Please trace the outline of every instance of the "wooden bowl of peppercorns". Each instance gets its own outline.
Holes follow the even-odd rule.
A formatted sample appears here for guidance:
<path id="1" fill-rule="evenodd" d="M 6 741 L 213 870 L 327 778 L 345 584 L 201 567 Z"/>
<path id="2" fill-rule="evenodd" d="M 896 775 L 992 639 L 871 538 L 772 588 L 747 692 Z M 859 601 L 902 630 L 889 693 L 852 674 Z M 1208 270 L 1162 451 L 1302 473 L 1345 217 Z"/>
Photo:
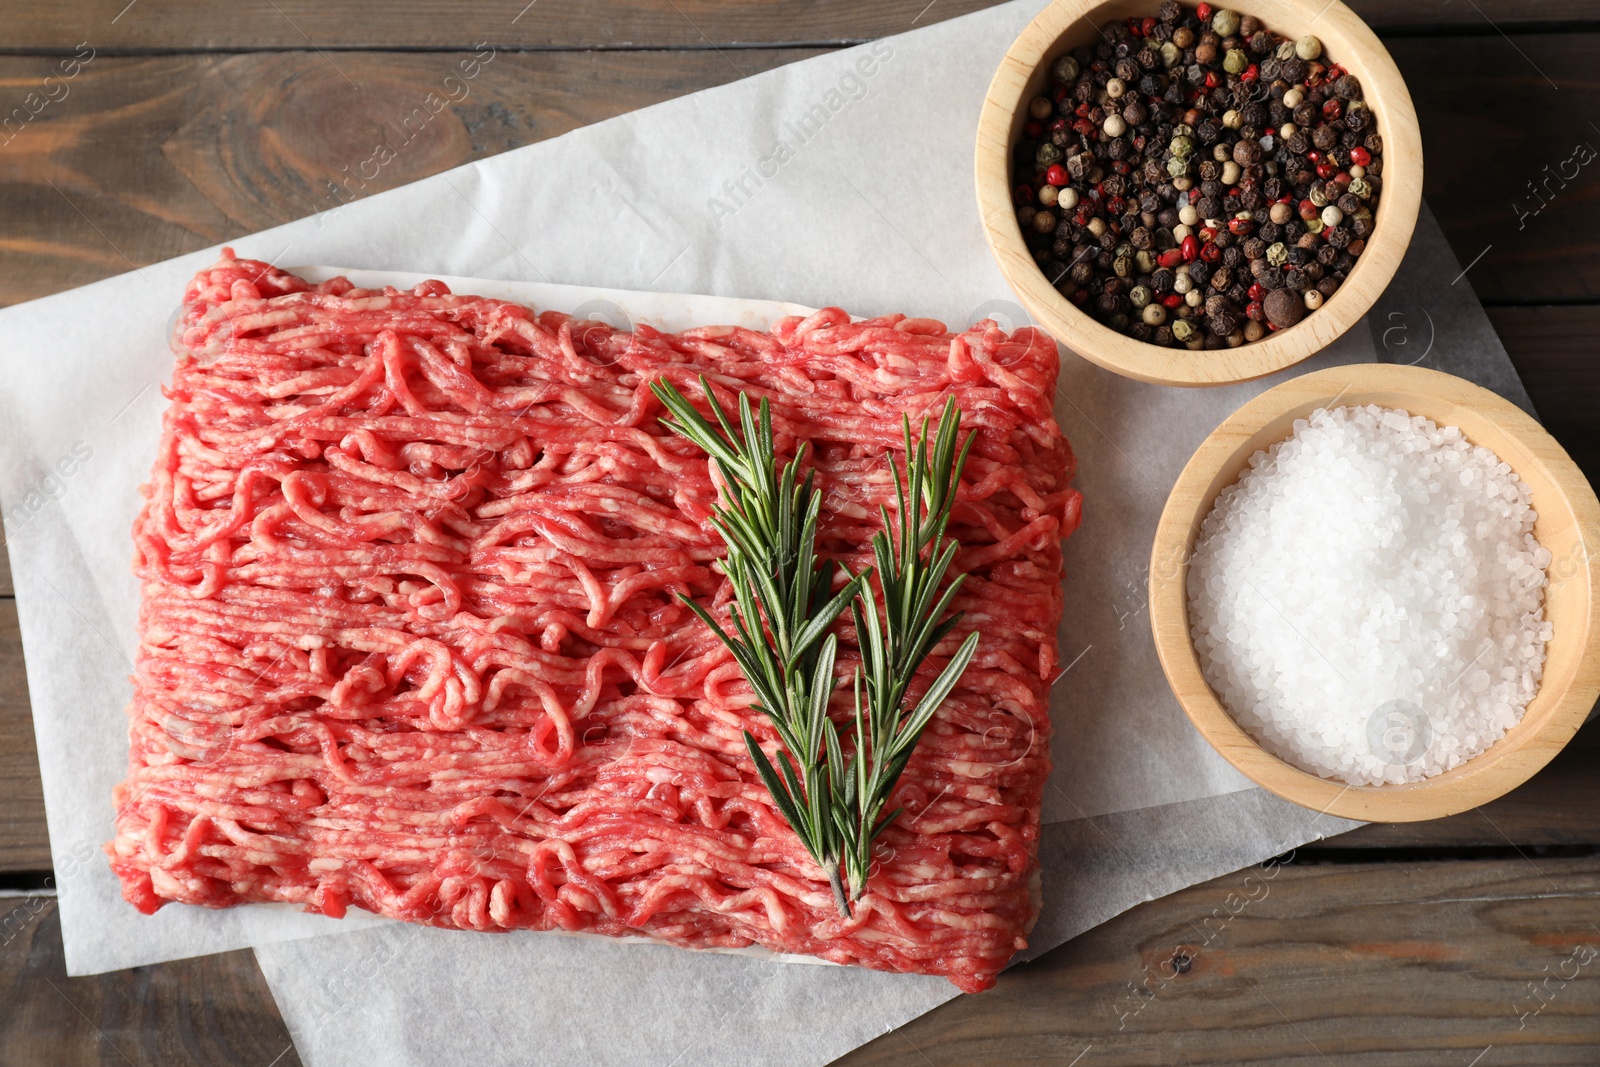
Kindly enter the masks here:
<path id="1" fill-rule="evenodd" d="M 1339 0 L 1257 0 L 1246 10 L 1157 0 L 1056 0 L 1011 45 L 986 95 L 976 142 L 976 187 L 986 236 L 1004 275 L 1030 313 L 1065 347 L 1119 374 L 1159 384 L 1201 386 L 1252 380 L 1283 370 L 1330 345 L 1369 310 L 1400 265 L 1415 225 L 1422 188 L 1422 145 L 1410 96 L 1391 58 L 1371 30 Z"/>

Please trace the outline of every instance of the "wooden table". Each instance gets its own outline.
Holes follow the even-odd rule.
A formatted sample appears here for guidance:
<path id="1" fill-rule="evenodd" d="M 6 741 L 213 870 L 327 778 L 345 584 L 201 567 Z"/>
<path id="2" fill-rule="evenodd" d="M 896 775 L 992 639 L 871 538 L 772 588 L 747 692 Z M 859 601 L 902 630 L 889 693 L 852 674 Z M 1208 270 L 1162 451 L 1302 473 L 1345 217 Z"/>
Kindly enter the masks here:
<path id="1" fill-rule="evenodd" d="M 309 214 L 359 146 L 377 143 L 400 101 L 421 99 L 463 54 L 488 41 L 497 51 L 465 101 L 437 117 L 366 190 L 384 189 L 670 97 L 985 6 L 984 0 L 891 0 L 869 6 L 842 0 L 775 0 L 727 7 L 712 0 L 628 0 L 603 7 L 577 0 L 495 0 L 445 12 L 421 0 L 392 0 L 379 15 L 347 0 L 112 0 L 57 6 L 2 0 L 0 149 L 0 302 L 35 298 Z M 1142 906 L 1004 976 L 992 993 L 961 998 L 846 1057 L 848 1064 L 1286 1064 L 1600 1064 L 1600 762 L 1600 727 L 1590 727 L 1540 776 L 1501 802 L 1438 823 L 1362 828 L 1273 866 L 1269 893 L 1240 907 L 1244 871 Z M 1549 181 L 1579 142 L 1600 147 L 1600 6 L 1575 0 L 1357 0 L 1405 73 L 1420 115 L 1427 158 L 1426 195 L 1549 428 L 1599 481 L 1600 168 Z M 11 581 L 0 557 L 0 891 L 0 1061 L 9 1064 L 297 1064 L 298 1058 L 252 955 L 240 952 L 88 978 L 65 977 L 56 911 L 47 891 L 50 861 Z"/>

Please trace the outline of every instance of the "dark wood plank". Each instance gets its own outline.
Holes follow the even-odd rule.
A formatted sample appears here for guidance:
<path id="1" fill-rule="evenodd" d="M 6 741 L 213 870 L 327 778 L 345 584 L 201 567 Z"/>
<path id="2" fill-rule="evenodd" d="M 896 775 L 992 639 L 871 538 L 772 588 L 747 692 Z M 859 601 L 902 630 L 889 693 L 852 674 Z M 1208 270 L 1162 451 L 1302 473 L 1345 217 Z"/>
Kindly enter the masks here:
<path id="1" fill-rule="evenodd" d="M 48 106 L 8 144 L 10 166 L 0 180 L 0 302 L 10 303 L 88 281 L 333 206 L 326 183 L 366 157 L 384 128 L 435 90 L 462 55 L 295 53 L 94 59 L 69 84 L 68 96 Z M 1583 139 L 1600 148 L 1600 133 L 1571 116 L 1600 113 L 1600 85 L 1592 79 L 1592 55 L 1600 33 L 1393 39 L 1390 44 L 1419 106 L 1428 161 L 1426 193 L 1464 266 L 1483 254 L 1464 279 L 1488 302 L 1589 299 L 1600 295 L 1600 264 L 1584 252 L 1600 240 L 1600 183 L 1583 167 L 1572 182 L 1549 178 L 1549 207 L 1521 220 L 1517 212 L 1537 207 L 1527 183 L 1546 181 Z M 436 119 L 367 189 L 374 192 L 641 106 L 802 57 L 815 51 L 742 49 L 636 53 L 499 53 L 471 85 L 472 96 Z M 57 66 L 55 58 L 0 57 L 0 81 L 23 98 Z"/>
<path id="2" fill-rule="evenodd" d="M 0 873 L 49 871 L 51 864 L 37 754 L 33 734 L 15 601 L 0 598 Z"/>
<path id="3" fill-rule="evenodd" d="M 958 999 L 838 1061 L 849 1067 L 1014 1063 L 1083 1064 L 1467 1064 L 1491 1044 L 1497 1052 L 1480 1063 L 1589 1065 L 1600 1059 L 1600 985 L 1593 956 L 1600 953 L 1600 859 L 1250 868 L 1144 905 L 1005 975 L 992 993 Z M 13 1008 L 0 1017 L 0 1044 L 24 1063 L 207 1063 L 269 1063 L 289 1042 L 251 956 L 233 953 L 84 979 L 64 978 L 53 902 L 19 899 L 1 921 L 0 984 Z"/>
<path id="4" fill-rule="evenodd" d="M 320 54 L 307 52 L 94 59 L 66 84 L 67 96 L 47 106 L 4 147 L 6 166 L 0 169 L 0 306 L 42 296 L 337 206 L 330 182 L 349 180 L 386 136 L 404 147 L 364 186 L 348 187 L 364 196 L 647 105 L 816 54 L 815 49 L 740 50 L 735 58 L 715 51 L 494 54 L 465 85 L 466 96 L 403 141 L 392 130 L 473 57 L 468 53 Z M 21 99 L 57 67 L 51 57 L 0 57 L 0 81 Z"/>
<path id="5" fill-rule="evenodd" d="M 1489 317 L 1514 363 L 1546 428 L 1560 441 L 1593 484 L 1600 485 L 1600 361 L 1595 360 L 1596 339 L 1600 337 L 1600 305 L 1487 308 Z"/>
<path id="6" fill-rule="evenodd" d="M 1425 194 L 1463 267 L 1471 266 L 1464 279 L 1484 302 L 1590 301 L 1600 297 L 1600 262 L 1592 253 L 1600 241 L 1600 102 L 1594 59 L 1600 34 L 1567 33 L 1443 38 L 1402 38 L 1387 42 L 1411 92 L 1420 120 L 1425 154 Z"/>
<path id="7" fill-rule="evenodd" d="M 411 111 L 464 57 L 455 53 L 301 53 L 96 58 L 6 146 L 8 166 L 0 178 L 0 301 L 7 304 L 79 284 L 312 213 L 334 204 L 326 183 L 369 156 L 386 125 Z M 1428 159 L 1426 193 L 1463 266 L 1477 260 L 1464 279 L 1487 303 L 1586 300 L 1600 297 L 1600 262 L 1585 252 L 1600 241 L 1600 182 L 1583 166 L 1565 190 L 1551 177 L 1549 206 L 1536 216 L 1518 217 L 1537 204 L 1527 187 L 1563 165 L 1580 139 L 1600 149 L 1600 131 L 1572 117 L 1600 113 L 1600 85 L 1591 76 L 1598 33 L 1489 35 L 1393 39 L 1389 42 L 1418 104 Z M 496 53 L 461 104 L 440 115 L 367 188 L 375 192 L 634 108 L 817 53 L 814 49 L 705 50 L 664 52 Z M 0 82 L 23 100 L 62 61 L 44 56 L 0 56 Z"/>
<path id="8" fill-rule="evenodd" d="M 9 1064 L 90 1065 L 221 1064 L 296 1067 L 301 1063 L 251 952 L 240 951 L 91 977 L 67 978 L 64 967 L 58 915 L 53 899 L 11 897 L 0 902 L 0 995 L 7 1007 L 0 1015 L 0 1059 Z"/>
<path id="9" fill-rule="evenodd" d="M 960 1064 L 1082 1064 L 1086 1067 L 1161 1064 L 1385 1065 L 1390 1064 L 1593 1064 L 1600 1061 L 1600 929 L 1600 859 L 1486 862 L 1252 868 L 1141 906 L 1003 977 L 993 992 L 958 999 L 837 1061 L 840 1067 L 941 1067 Z M 1554 975 L 1540 1001 L 1531 988 Z"/>
<path id="10" fill-rule="evenodd" d="M 181 0 L 101 0 L 90 17 L 77 5 L 37 5 L 8 0 L 0 8 L 7 30 L 7 50 L 69 51 L 85 40 L 103 51 L 119 50 L 378 49 L 473 47 L 486 42 L 505 48 L 697 48 L 857 42 L 908 30 L 985 8 L 999 0 L 888 0 L 866 5 L 844 0 L 775 0 L 765 3 L 724 4 L 713 0 L 633 0 L 600 6 L 580 0 L 507 0 L 454 7 L 440 19 L 440 4 L 426 0 L 394 0 L 380 14 L 354 0 L 279 0 L 274 4 L 235 4 L 220 0 L 187 3 Z M 1352 6 L 1377 30 L 1493 32 L 1495 26 L 1510 30 L 1554 23 L 1593 22 L 1597 16 L 1592 5 L 1577 0 L 1481 0 L 1476 4 L 1430 0 L 1354 0 Z"/>

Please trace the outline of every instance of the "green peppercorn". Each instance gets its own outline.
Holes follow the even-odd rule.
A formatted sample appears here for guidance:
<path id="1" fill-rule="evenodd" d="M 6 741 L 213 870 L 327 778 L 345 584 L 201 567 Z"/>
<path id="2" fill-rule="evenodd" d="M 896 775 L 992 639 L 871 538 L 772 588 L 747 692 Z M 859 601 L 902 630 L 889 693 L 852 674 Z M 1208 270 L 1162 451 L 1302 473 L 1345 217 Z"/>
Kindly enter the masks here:
<path id="1" fill-rule="evenodd" d="M 1288 250 L 1284 242 L 1275 242 L 1267 248 L 1266 257 L 1270 265 L 1274 267 L 1282 267 L 1288 258 Z"/>
<path id="2" fill-rule="evenodd" d="M 1240 30 L 1240 17 L 1238 13 L 1228 9 L 1218 9 L 1213 13 L 1211 23 L 1212 29 L 1221 37 L 1227 37 L 1232 36 Z"/>
<path id="3" fill-rule="evenodd" d="M 1352 180 L 1348 187 L 1348 192 L 1363 200 L 1369 199 L 1372 194 L 1372 188 L 1369 182 L 1364 178 L 1357 178 Z"/>
<path id="4" fill-rule="evenodd" d="M 1322 52 L 1322 43 L 1315 35 L 1306 35 L 1295 42 L 1293 49 L 1294 55 L 1300 59 L 1309 62 L 1318 59 Z"/>
<path id="5" fill-rule="evenodd" d="M 1248 57 L 1242 49 L 1231 49 L 1226 54 L 1223 61 L 1224 70 L 1230 74 L 1242 74 L 1249 64 Z"/>
<path id="6" fill-rule="evenodd" d="M 1150 304 L 1153 298 L 1153 294 L 1147 286 L 1141 285 L 1136 285 L 1129 291 L 1128 298 L 1134 308 L 1141 309 Z M 1141 257 L 1146 253 L 1140 253 Z"/>
<path id="7" fill-rule="evenodd" d="M 1063 84 L 1075 81 L 1079 74 L 1079 67 L 1077 61 L 1070 55 L 1064 55 L 1056 60 L 1052 67 L 1052 75 L 1057 82 Z"/>
<path id="8" fill-rule="evenodd" d="M 1183 54 L 1182 50 L 1170 40 L 1161 45 L 1159 54 L 1164 69 L 1170 69 L 1179 63 Z"/>
<path id="9" fill-rule="evenodd" d="M 1047 167 L 1060 162 L 1063 157 L 1063 150 L 1050 142 L 1044 142 L 1038 148 L 1035 157 L 1037 164 L 1043 167 Z"/>
<path id="10" fill-rule="evenodd" d="M 1175 158 L 1182 159 L 1192 154 L 1196 147 L 1193 139 L 1186 134 L 1177 134 L 1172 139 L 1169 145 L 1169 149 Z"/>
<path id="11" fill-rule="evenodd" d="M 1149 274 L 1154 270 L 1157 263 L 1157 259 L 1154 251 L 1142 250 L 1135 253 L 1135 263 L 1140 274 Z"/>
<path id="12" fill-rule="evenodd" d="M 1173 337 L 1180 342 L 1187 342 L 1198 335 L 1198 329 L 1192 322 L 1186 319 L 1178 319 L 1172 323 L 1171 328 Z"/>
<path id="13" fill-rule="evenodd" d="M 1167 162 L 1166 169 L 1169 175 L 1175 182 L 1187 173 L 1187 161 L 1181 157 L 1176 156 Z"/>

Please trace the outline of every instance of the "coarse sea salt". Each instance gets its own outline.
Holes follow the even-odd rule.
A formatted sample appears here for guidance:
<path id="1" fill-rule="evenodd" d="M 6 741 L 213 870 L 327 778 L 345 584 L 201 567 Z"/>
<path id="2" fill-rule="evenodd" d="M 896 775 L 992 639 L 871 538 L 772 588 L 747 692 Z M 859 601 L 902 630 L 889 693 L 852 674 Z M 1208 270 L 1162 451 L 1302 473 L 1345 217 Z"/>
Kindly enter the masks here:
<path id="1" fill-rule="evenodd" d="M 1222 491 L 1201 527 L 1187 577 L 1191 634 L 1205 678 L 1240 725 L 1270 752 L 1310 772 L 1356 784 L 1400 783 L 1436 775 L 1479 755 L 1517 723 L 1539 686 L 1551 626 L 1542 616 L 1549 553 L 1534 539 L 1530 489 L 1492 450 L 1469 443 L 1460 430 L 1397 410 L 1368 406 L 1321 409 L 1295 423 L 1292 437 L 1252 456 L 1238 482 Z"/>

